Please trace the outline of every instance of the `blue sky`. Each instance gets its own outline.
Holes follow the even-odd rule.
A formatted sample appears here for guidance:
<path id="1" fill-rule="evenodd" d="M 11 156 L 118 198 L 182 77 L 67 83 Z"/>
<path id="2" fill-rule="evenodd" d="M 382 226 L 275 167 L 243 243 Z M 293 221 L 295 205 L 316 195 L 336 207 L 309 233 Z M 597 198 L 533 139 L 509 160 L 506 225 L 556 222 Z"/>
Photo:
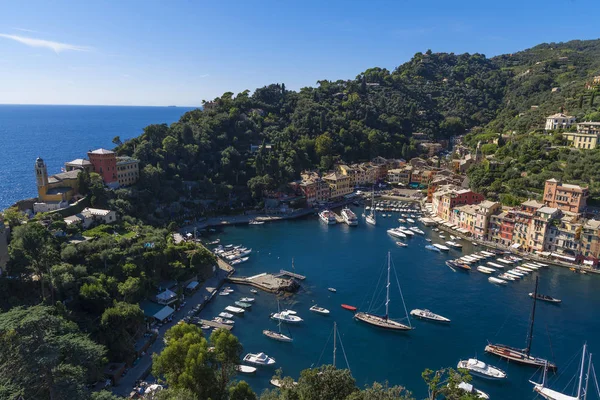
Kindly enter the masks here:
<path id="1" fill-rule="evenodd" d="M 38 104 L 199 105 L 203 99 L 211 99 L 227 91 L 238 92 L 281 81 L 291 90 L 313 85 L 320 79 L 351 79 L 365 69 L 376 66 L 393 69 L 419 51 L 480 52 L 490 56 L 518 51 L 540 43 L 599 38 L 600 34 L 596 23 L 586 21 L 587 16 L 600 14 L 600 1 L 512 1 L 460 1 L 341 1 L 337 0 L 317 1 L 250 1 L 176 1 L 0 1 L 0 103 Z"/>

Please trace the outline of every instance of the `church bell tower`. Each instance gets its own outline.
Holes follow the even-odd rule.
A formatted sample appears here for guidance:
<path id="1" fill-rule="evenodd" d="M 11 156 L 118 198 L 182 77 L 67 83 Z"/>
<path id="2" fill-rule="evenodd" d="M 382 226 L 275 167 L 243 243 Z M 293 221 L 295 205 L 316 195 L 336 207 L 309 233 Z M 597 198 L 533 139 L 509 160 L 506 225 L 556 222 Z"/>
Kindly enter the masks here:
<path id="1" fill-rule="evenodd" d="M 38 193 L 39 200 L 42 201 L 47 191 L 48 181 L 47 167 L 43 160 L 39 157 L 35 161 L 36 182 Z"/>

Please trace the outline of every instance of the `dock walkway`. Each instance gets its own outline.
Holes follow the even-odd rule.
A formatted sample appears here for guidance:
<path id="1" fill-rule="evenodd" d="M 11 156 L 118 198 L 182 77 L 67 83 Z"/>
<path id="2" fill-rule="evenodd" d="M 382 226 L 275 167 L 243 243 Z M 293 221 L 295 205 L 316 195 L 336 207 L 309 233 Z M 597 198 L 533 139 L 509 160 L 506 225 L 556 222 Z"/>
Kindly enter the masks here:
<path id="1" fill-rule="evenodd" d="M 295 278 L 301 280 L 305 280 L 306 278 L 307 277 L 296 273 L 290 272 L 286 270 L 281 269 L 279 273 L 274 276 L 276 277 L 287 276 Z"/>

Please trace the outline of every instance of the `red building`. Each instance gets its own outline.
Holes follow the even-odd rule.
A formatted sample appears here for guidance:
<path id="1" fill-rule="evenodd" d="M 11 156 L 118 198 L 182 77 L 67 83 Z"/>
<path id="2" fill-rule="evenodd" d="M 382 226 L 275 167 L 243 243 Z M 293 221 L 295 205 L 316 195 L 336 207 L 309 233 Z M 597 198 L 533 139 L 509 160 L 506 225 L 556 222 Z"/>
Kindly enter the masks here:
<path id="1" fill-rule="evenodd" d="M 98 173 L 102 178 L 105 184 L 109 186 L 118 186 L 117 163 L 116 154 L 112 151 L 101 148 L 87 153 L 93 168 L 93 172 Z"/>

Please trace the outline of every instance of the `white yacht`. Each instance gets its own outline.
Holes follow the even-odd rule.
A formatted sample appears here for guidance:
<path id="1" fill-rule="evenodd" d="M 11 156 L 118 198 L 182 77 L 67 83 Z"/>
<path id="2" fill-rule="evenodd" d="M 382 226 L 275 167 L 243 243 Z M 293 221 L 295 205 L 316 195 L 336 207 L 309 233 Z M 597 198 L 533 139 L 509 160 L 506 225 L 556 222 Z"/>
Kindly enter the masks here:
<path id="1" fill-rule="evenodd" d="M 506 373 L 502 370 L 496 367 L 474 358 L 459 361 L 457 368 L 462 369 L 468 370 L 471 375 L 487 379 L 497 380 L 501 380 L 506 378 Z"/>
<path id="2" fill-rule="evenodd" d="M 434 313 L 426 309 L 412 309 L 409 315 L 419 318 L 433 321 L 438 322 L 442 322 L 449 323 L 450 319 Z"/>
<path id="3" fill-rule="evenodd" d="M 247 374 L 251 374 L 255 373 L 257 369 L 255 367 L 243 365 L 237 365 L 236 367 L 236 371 L 242 373 Z"/>
<path id="4" fill-rule="evenodd" d="M 228 306 L 224 308 L 226 309 L 225 310 L 235 314 L 242 314 L 246 311 L 242 308 L 237 307 L 233 306 Z"/>
<path id="5" fill-rule="evenodd" d="M 387 230 L 387 233 L 391 236 L 399 238 L 405 238 L 408 236 L 403 232 L 401 231 L 397 228 L 392 228 Z"/>
<path id="6" fill-rule="evenodd" d="M 323 210 L 318 214 L 320 219 L 327 224 L 335 224 L 338 222 L 337 221 L 333 212 L 329 210 Z"/>
<path id="7" fill-rule="evenodd" d="M 497 271 L 495 269 L 483 266 L 477 266 L 476 270 L 477 269 L 480 272 L 487 274 L 491 274 Z"/>
<path id="8" fill-rule="evenodd" d="M 415 226 L 411 227 L 408 229 L 416 233 L 423 235 L 425 234 L 425 232 L 417 227 L 413 227 Z"/>
<path id="9" fill-rule="evenodd" d="M 241 302 L 248 303 L 253 303 L 255 300 L 255 298 L 248 297 L 244 297 L 240 299 Z"/>
<path id="10" fill-rule="evenodd" d="M 414 236 L 414 232 L 410 230 L 403 227 L 399 227 L 398 230 L 408 236 Z"/>
<path id="11" fill-rule="evenodd" d="M 355 213 L 351 210 L 349 208 L 345 208 L 341 210 L 341 215 L 345 223 L 350 226 L 354 226 L 358 225 L 358 220 Z"/>
<path id="12" fill-rule="evenodd" d="M 505 280 L 494 277 L 490 277 L 489 276 L 488 281 L 495 284 L 503 285 L 507 285 L 507 281 Z"/>
<path id="13" fill-rule="evenodd" d="M 315 304 L 316 305 L 311 306 L 309 310 L 320 314 L 326 315 L 330 314 L 330 311 L 324 308 L 320 307 Z"/>
<path id="14" fill-rule="evenodd" d="M 243 361 L 253 364 L 257 365 L 266 366 L 271 366 L 275 364 L 276 362 L 274 358 L 270 357 L 264 353 L 262 352 L 256 354 L 250 353 L 249 353 L 244 357 Z"/>
<path id="15" fill-rule="evenodd" d="M 466 382 L 462 382 L 456 386 L 459 386 L 457 387 L 463 390 L 469 394 L 475 394 L 478 398 L 483 399 L 488 399 L 490 398 L 488 394 L 476 388 L 471 384 Z"/>
<path id="16" fill-rule="evenodd" d="M 445 244 L 448 244 L 446 245 L 459 249 L 463 248 L 461 247 L 463 246 L 459 243 L 452 241 L 446 241 Z"/>
<path id="17" fill-rule="evenodd" d="M 299 323 L 303 321 L 303 319 L 296 315 L 290 313 L 286 311 L 270 314 L 272 319 L 287 323 Z"/>
<path id="18" fill-rule="evenodd" d="M 450 249 L 450 248 L 441 244 L 434 244 L 432 245 L 439 249 L 443 251 L 449 251 Z"/>
<path id="19" fill-rule="evenodd" d="M 376 217 L 374 212 L 375 208 L 373 203 L 374 199 L 374 187 L 371 196 L 371 205 L 370 212 L 366 217 L 365 219 L 367 223 L 372 225 L 376 225 Z"/>
<path id="20" fill-rule="evenodd" d="M 230 313 L 224 312 L 220 312 L 218 316 L 222 318 L 225 318 L 230 319 L 234 317 L 234 315 Z"/>

